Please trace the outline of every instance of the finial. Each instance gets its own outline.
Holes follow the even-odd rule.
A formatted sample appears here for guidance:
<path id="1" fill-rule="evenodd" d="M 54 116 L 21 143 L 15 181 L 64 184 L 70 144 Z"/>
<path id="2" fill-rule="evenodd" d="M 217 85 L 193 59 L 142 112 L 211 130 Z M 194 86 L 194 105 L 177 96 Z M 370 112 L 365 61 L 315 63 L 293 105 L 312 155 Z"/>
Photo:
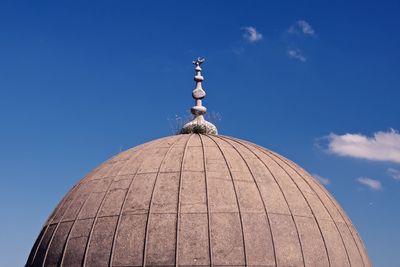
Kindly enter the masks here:
<path id="1" fill-rule="evenodd" d="M 200 66 L 205 60 L 206 59 L 200 57 L 193 61 L 193 63 L 195 66 L 195 72 L 194 81 L 196 82 L 196 86 L 192 93 L 192 95 L 195 100 L 195 106 L 191 108 L 191 113 L 196 116 L 197 115 L 203 115 L 206 113 L 206 109 L 202 104 L 202 99 L 206 96 L 205 92 L 202 87 L 202 82 L 204 78 L 201 74 L 201 70 L 202 70 Z"/>
<path id="2" fill-rule="evenodd" d="M 200 66 L 206 59 L 198 57 L 198 58 L 192 62 L 195 66 L 195 73 L 194 80 L 196 83 L 195 88 L 192 93 L 192 96 L 195 100 L 195 106 L 191 107 L 191 112 L 194 116 L 194 119 L 183 126 L 183 127 L 180 131 L 181 134 L 192 133 L 215 134 L 218 134 L 217 128 L 211 123 L 205 120 L 203 115 L 206 113 L 207 109 L 202 104 L 202 100 L 206 95 L 206 94 L 202 87 L 202 83 L 204 78 L 201 74 L 202 69 Z"/>

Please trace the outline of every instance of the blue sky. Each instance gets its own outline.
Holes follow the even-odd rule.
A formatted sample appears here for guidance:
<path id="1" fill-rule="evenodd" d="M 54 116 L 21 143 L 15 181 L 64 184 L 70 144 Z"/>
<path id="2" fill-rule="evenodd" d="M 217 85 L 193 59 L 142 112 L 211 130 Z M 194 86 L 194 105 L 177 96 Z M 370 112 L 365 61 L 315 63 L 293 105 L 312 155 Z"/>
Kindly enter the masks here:
<path id="1" fill-rule="evenodd" d="M 220 1 L 79 1 L 31 1 L 27 2 L 1 1 L 0 6 L 0 201 L 0 266 L 20 266 L 24 264 L 30 249 L 48 215 L 68 189 L 93 168 L 120 151 L 150 140 L 172 134 L 171 125 L 176 116 L 185 117 L 193 102 L 190 92 L 194 89 L 192 60 L 200 55 L 206 58 L 203 68 L 206 108 L 222 117 L 217 123 L 220 133 L 251 141 L 271 149 L 293 160 L 327 183 L 327 187 L 346 210 L 362 237 L 375 266 L 399 266 L 400 214 L 400 124 L 400 51 L 400 5 L 398 1 Z"/>

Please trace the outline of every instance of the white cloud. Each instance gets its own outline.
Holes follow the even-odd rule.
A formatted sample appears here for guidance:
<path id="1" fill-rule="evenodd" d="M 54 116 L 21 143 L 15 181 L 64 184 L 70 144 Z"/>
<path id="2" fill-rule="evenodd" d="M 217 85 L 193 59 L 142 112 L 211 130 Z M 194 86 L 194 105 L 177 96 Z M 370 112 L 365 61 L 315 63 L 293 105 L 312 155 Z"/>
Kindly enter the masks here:
<path id="1" fill-rule="evenodd" d="M 316 174 L 313 174 L 313 178 L 314 177 L 318 180 L 324 185 L 329 185 L 331 183 L 330 179 L 326 178 Z"/>
<path id="2" fill-rule="evenodd" d="M 288 48 L 287 52 L 289 57 L 293 59 L 298 60 L 302 62 L 305 62 L 307 59 L 298 48 Z"/>
<path id="3" fill-rule="evenodd" d="M 343 135 L 338 135 L 333 133 L 328 136 L 329 143 L 328 146 L 328 151 L 339 156 L 345 156 L 380 161 L 390 161 L 400 163 L 400 134 L 395 130 L 392 129 L 387 132 L 379 132 L 375 133 L 370 137 L 360 134 L 352 134 L 348 133 Z"/>
<path id="4" fill-rule="evenodd" d="M 289 33 L 302 33 L 305 35 L 313 36 L 315 35 L 315 31 L 311 25 L 307 21 L 303 20 L 298 20 L 295 24 L 291 25 L 288 30 Z"/>
<path id="5" fill-rule="evenodd" d="M 368 187 L 370 189 L 374 191 L 377 191 L 382 190 L 382 186 L 380 181 L 369 178 L 363 177 L 361 177 L 357 179 L 358 182 L 363 185 Z"/>
<path id="6" fill-rule="evenodd" d="M 251 26 L 247 26 L 249 27 L 242 27 L 242 30 L 244 30 L 243 37 L 246 40 L 251 43 L 253 43 L 259 41 L 263 38 L 263 35 L 261 33 L 257 31 L 255 27 Z"/>
<path id="7" fill-rule="evenodd" d="M 388 167 L 387 172 L 393 179 L 400 181 L 400 170 L 398 170 L 393 168 L 389 168 Z"/>
<path id="8" fill-rule="evenodd" d="M 395 130 L 391 129 L 389 132 L 382 132 L 382 131 L 375 133 L 370 137 L 360 134 L 352 134 L 348 133 L 343 135 L 338 135 L 331 133 L 328 137 L 328 152 L 341 156 L 345 156 L 365 159 L 377 161 L 387 161 L 400 163 L 400 134 Z"/>
<path id="9" fill-rule="evenodd" d="M 239 55 L 243 54 L 245 50 L 244 47 L 232 47 L 232 52 L 237 55 L 239 56 Z"/>
<path id="10" fill-rule="evenodd" d="M 304 20 L 299 20 L 297 23 L 298 25 L 301 29 L 303 33 L 307 35 L 311 35 L 311 36 L 315 34 L 315 32 L 311 25 L 307 22 Z"/>

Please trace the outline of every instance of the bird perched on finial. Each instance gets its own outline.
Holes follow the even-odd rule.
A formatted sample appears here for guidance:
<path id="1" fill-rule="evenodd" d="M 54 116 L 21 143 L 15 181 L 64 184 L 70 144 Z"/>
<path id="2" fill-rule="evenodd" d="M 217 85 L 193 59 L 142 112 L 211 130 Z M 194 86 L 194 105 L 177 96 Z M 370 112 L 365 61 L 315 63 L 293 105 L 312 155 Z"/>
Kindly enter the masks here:
<path id="1" fill-rule="evenodd" d="M 193 61 L 193 64 L 196 65 L 201 65 L 204 61 L 205 63 L 205 58 L 198 57 L 197 59 Z"/>

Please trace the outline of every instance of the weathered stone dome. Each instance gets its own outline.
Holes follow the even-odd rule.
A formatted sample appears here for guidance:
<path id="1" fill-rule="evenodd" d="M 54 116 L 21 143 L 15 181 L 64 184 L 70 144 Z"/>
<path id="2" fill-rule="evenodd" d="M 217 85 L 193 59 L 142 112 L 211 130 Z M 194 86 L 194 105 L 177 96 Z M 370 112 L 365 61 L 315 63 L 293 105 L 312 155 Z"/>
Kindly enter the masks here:
<path id="1" fill-rule="evenodd" d="M 224 136 L 193 134 L 184 134 L 159 139 L 122 152 L 100 166 L 80 181 L 66 195 L 46 222 L 29 256 L 27 266 L 187 266 L 371 266 L 366 250 L 355 228 L 340 206 L 320 183 L 300 167 L 282 156 L 251 143 Z"/>

